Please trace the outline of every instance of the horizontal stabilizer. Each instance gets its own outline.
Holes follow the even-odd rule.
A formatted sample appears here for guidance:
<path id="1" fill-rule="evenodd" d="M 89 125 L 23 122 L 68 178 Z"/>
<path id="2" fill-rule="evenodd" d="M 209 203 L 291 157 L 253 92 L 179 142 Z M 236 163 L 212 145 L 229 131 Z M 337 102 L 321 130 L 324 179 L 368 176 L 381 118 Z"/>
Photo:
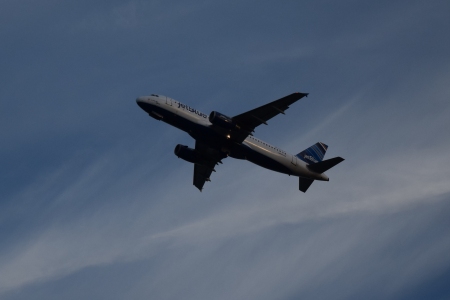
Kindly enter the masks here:
<path id="1" fill-rule="evenodd" d="M 309 179 L 300 177 L 299 180 L 299 190 L 303 192 L 306 192 L 307 190 L 313 182 L 314 181 L 313 179 Z"/>
<path id="2" fill-rule="evenodd" d="M 323 173 L 341 162 L 345 160 L 344 159 L 340 157 L 336 157 L 334 158 L 333 158 L 326 160 L 313 164 L 308 165 L 308 168 L 313 171 L 319 173 Z"/>

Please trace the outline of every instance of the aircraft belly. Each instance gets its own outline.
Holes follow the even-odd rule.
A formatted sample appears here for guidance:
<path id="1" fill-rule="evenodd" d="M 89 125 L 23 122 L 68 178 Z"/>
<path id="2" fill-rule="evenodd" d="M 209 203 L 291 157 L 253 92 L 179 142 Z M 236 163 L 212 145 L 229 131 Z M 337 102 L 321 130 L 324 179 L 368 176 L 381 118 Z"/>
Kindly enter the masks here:
<path id="1" fill-rule="evenodd" d="M 259 147 L 254 148 L 251 144 L 244 143 L 238 144 L 228 140 L 214 130 L 203 121 L 187 113 L 181 113 L 177 111 L 172 111 L 166 108 L 160 107 L 156 105 L 148 105 L 143 109 L 151 115 L 155 114 L 162 117 L 162 121 L 186 132 L 195 139 L 203 142 L 213 148 L 228 153 L 228 155 L 236 159 L 245 159 L 264 168 L 285 174 L 298 176 L 307 178 L 311 178 L 315 175 L 307 169 L 305 164 L 299 161 L 296 165 L 291 164 L 291 161 L 285 157 L 272 152 L 266 149 Z"/>
<path id="2" fill-rule="evenodd" d="M 251 162 L 256 164 L 267 169 L 286 174 L 293 174 L 293 172 L 280 161 L 279 161 L 274 157 L 270 157 L 269 155 L 261 153 L 249 148 L 249 149 L 246 154 L 246 159 Z"/>
<path id="3" fill-rule="evenodd" d="M 290 154 L 281 149 L 256 138 L 252 134 L 257 126 L 264 124 L 279 113 L 284 114 L 285 110 L 292 104 L 308 94 L 302 93 L 294 93 L 231 118 L 214 110 L 209 116 L 189 106 L 162 95 L 141 96 L 136 99 L 137 104 L 151 117 L 169 124 L 189 134 L 195 141 L 195 150 L 180 144 L 175 148 L 175 154 L 182 159 L 195 164 L 194 171 L 193 184 L 201 191 L 206 181 L 210 181 L 210 176 L 216 167 L 224 158 L 229 157 L 237 159 L 245 159 L 259 166 L 276 172 L 299 177 L 299 189 L 305 193 L 314 180 L 328 181 L 330 179 L 323 173 L 345 159 L 340 157 L 324 160 L 323 159 L 328 146 L 319 142 L 296 155 Z"/>

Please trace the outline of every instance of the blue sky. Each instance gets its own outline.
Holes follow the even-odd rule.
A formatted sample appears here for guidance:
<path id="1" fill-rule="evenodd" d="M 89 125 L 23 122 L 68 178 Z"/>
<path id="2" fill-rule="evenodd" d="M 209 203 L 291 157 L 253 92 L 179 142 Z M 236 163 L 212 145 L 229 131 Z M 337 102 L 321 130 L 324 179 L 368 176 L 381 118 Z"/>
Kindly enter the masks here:
<path id="1" fill-rule="evenodd" d="M 450 66 L 449 3 L 442 1 L 214 1 L 2 1 L 0 12 L 0 141 L 0 299 L 364 299 L 450 299 L 450 227 L 448 216 L 450 212 Z M 135 97 L 159 92 L 207 113 L 214 110 L 233 116 L 296 91 L 311 93 L 287 111 L 256 131 L 256 136 L 293 154 L 319 141 L 329 144 L 327 157 L 342 156 L 346 161 L 328 172 L 330 182 L 315 182 L 306 194 L 299 192 L 296 178 L 274 173 L 243 161 L 226 159 L 200 194 L 192 184 L 192 165 L 176 158 L 172 151 L 178 143 L 194 146 L 194 141 L 183 132 L 150 118 L 135 104 Z"/>

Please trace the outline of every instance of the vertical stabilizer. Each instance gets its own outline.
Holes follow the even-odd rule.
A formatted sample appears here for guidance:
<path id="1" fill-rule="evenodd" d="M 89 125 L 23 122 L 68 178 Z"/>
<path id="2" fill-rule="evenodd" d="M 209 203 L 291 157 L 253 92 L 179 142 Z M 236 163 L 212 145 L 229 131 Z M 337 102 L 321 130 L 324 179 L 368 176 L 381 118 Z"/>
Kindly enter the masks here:
<path id="1" fill-rule="evenodd" d="M 309 164 L 312 164 L 317 163 L 322 161 L 327 150 L 328 146 L 323 143 L 319 142 L 314 145 L 308 148 L 296 155 L 298 158 L 305 162 Z"/>

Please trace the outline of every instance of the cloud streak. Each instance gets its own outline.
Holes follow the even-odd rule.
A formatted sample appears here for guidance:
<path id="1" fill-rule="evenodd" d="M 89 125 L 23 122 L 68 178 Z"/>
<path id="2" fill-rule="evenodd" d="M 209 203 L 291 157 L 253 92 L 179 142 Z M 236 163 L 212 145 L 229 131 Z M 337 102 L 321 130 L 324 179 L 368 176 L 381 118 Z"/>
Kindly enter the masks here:
<path id="1" fill-rule="evenodd" d="M 450 140 L 446 131 L 449 126 L 448 83 L 450 68 L 441 58 L 450 45 L 437 24 L 446 24 L 444 4 L 434 4 L 424 10 L 419 1 L 401 14 L 402 2 L 349 9 L 334 5 L 275 4 L 267 1 L 255 8 L 253 1 L 223 5 L 199 2 L 191 6 L 176 2 L 175 11 L 160 3 L 129 2 L 99 5 L 92 4 L 57 19 L 56 25 L 42 24 L 38 31 L 53 37 L 46 42 L 41 38 L 25 47 L 16 41 L 31 36 L 33 23 L 43 17 L 41 9 L 17 30 L 0 31 L 14 49 L 22 49 L 22 59 L 13 50 L 12 63 L 5 62 L 5 70 L 18 69 L 15 79 L 8 79 L 0 91 L 2 98 L 15 100 L 1 105 L 2 135 L 5 145 L 1 150 L 2 183 L 0 207 L 0 294 L 3 299 L 44 298 L 49 299 L 109 298 L 211 299 L 359 299 L 363 297 L 390 299 L 449 298 L 450 290 L 432 283 L 448 282 L 450 240 L 448 236 Z M 347 160 L 328 172 L 331 182 L 315 182 L 305 195 L 298 192 L 298 179 L 269 171 L 240 160 L 226 159 L 200 194 L 192 185 L 192 165 L 175 157 L 172 151 L 177 143 L 193 145 L 193 140 L 187 135 L 147 117 L 134 103 L 134 97 L 155 92 L 165 94 L 195 107 L 236 114 L 299 89 L 299 84 L 311 96 L 292 106 L 285 118 L 276 119 L 266 128 L 258 128 L 257 136 L 294 154 L 320 140 L 330 146 L 327 157 L 342 156 Z M 45 11 L 44 16 L 67 12 L 57 5 Z M 427 37 L 430 47 L 419 39 L 433 31 L 441 38 Z M 373 26 L 371 20 L 388 20 L 380 26 Z M 422 33 L 408 30 L 421 27 Z"/>

